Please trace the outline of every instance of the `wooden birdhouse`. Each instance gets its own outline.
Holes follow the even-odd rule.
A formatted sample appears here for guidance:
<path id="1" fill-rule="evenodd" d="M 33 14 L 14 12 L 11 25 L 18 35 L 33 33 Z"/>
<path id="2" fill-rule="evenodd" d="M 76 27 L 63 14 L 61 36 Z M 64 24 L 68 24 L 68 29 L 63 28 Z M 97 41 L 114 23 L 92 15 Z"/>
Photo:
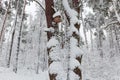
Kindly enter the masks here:
<path id="1" fill-rule="evenodd" d="M 60 12 L 59 11 L 53 14 L 53 22 L 58 23 L 60 23 L 62 21 L 61 18 Z"/>

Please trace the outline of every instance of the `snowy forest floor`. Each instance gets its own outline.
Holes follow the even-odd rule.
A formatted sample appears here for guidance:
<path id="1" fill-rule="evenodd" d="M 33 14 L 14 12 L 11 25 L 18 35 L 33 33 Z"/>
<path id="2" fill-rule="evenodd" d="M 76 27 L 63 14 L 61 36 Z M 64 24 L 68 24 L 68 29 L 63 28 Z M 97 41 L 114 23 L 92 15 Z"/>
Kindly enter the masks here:
<path id="1" fill-rule="evenodd" d="M 48 80 L 48 75 L 47 77 L 48 74 L 46 70 L 46 72 L 42 72 L 39 74 L 35 74 L 35 73 L 31 71 L 19 70 L 20 71 L 16 74 L 9 68 L 10 69 L 6 68 L 0 67 L 0 80 Z"/>

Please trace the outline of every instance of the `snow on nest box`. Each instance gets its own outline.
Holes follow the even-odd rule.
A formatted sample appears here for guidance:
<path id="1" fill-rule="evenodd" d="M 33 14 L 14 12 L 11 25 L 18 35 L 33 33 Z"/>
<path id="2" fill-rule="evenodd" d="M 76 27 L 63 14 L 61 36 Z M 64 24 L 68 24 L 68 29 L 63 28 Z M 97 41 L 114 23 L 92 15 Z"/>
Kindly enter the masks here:
<path id="1" fill-rule="evenodd" d="M 61 14 L 59 10 L 58 12 L 54 13 L 53 16 L 53 22 L 57 23 L 61 22 Z"/>

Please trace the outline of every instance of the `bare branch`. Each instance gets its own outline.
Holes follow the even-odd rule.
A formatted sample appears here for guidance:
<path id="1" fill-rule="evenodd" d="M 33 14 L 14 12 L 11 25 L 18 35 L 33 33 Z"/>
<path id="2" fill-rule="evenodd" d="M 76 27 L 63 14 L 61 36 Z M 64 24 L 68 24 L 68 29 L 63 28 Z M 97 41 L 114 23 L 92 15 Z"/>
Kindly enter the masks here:
<path id="1" fill-rule="evenodd" d="M 34 1 L 45 11 L 45 8 L 43 6 L 39 1 L 35 0 Z"/>
<path id="2" fill-rule="evenodd" d="M 113 24 L 119 24 L 119 22 L 118 21 L 114 21 L 110 23 L 105 25 L 103 28 L 105 29 L 109 26 Z"/>

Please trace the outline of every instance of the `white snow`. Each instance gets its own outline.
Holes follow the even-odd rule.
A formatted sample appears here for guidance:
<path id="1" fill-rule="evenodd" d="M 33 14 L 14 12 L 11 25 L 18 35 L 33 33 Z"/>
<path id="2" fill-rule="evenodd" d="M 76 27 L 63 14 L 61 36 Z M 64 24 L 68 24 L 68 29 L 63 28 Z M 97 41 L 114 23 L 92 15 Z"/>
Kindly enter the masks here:
<path id="1" fill-rule="evenodd" d="M 66 80 L 66 76 L 68 75 L 64 72 L 60 73 L 56 78 L 58 80 Z"/>
<path id="2" fill-rule="evenodd" d="M 56 16 L 61 16 L 61 15 L 60 11 L 58 11 L 53 14 L 53 18 L 58 17 Z"/>
<path id="3" fill-rule="evenodd" d="M 68 15 L 70 18 L 70 22 L 74 24 L 79 23 L 80 22 L 77 17 L 78 15 L 78 13 L 73 9 L 71 9 L 68 3 L 68 0 L 63 0 L 63 5 L 65 9 L 66 10 Z"/>
<path id="4" fill-rule="evenodd" d="M 78 30 L 76 30 L 78 29 L 74 27 L 74 24 L 71 24 L 70 27 L 70 33 L 69 33 L 71 36 L 74 31 L 76 34 L 79 34 Z"/>
<path id="5" fill-rule="evenodd" d="M 50 48 L 59 44 L 58 40 L 54 37 L 53 37 L 48 41 L 47 46 L 49 48 Z"/>
<path id="6" fill-rule="evenodd" d="M 51 54 L 49 55 L 51 59 L 51 60 L 55 60 L 56 61 L 61 59 L 59 53 L 60 52 L 53 51 L 49 53 Z"/>
<path id="7" fill-rule="evenodd" d="M 78 62 L 79 61 L 73 58 L 71 58 L 70 61 L 70 69 L 73 70 L 77 67 L 80 67 L 80 63 Z"/>
<path id="8" fill-rule="evenodd" d="M 70 45 L 71 51 L 70 49 L 71 55 L 70 56 L 75 58 L 82 55 L 83 54 L 84 54 L 82 50 L 77 46 L 77 40 L 76 39 L 72 37 L 70 40 Z"/>
<path id="9" fill-rule="evenodd" d="M 73 71 L 70 71 L 70 80 L 79 80 L 79 76 L 74 73 Z"/>
<path id="10" fill-rule="evenodd" d="M 47 32 L 54 32 L 54 28 L 50 27 L 51 28 L 44 28 L 44 31 Z"/>
<path id="11" fill-rule="evenodd" d="M 30 72 L 28 73 L 24 71 L 22 73 L 21 71 L 17 73 L 17 74 L 12 71 L 12 69 L 11 69 L 0 67 L 0 80 L 48 80 L 48 73 L 46 72 L 42 72 L 39 74 L 35 74 L 34 72 Z"/>
<path id="12" fill-rule="evenodd" d="M 32 17 L 35 17 L 37 8 L 36 7 L 36 3 L 34 2 L 29 5 L 26 5 L 26 6 L 25 10 L 27 14 L 32 15 Z"/>
<path id="13" fill-rule="evenodd" d="M 51 64 L 49 68 L 50 73 L 53 74 L 60 74 L 64 72 L 63 67 L 61 63 L 62 62 L 55 62 L 51 63 Z"/>
<path id="14" fill-rule="evenodd" d="M 78 57 L 82 55 L 83 53 L 79 47 L 75 46 L 71 48 L 71 57 Z"/>
<path id="15" fill-rule="evenodd" d="M 70 42 L 71 42 L 71 46 L 77 46 L 77 40 L 73 37 L 71 37 Z"/>

